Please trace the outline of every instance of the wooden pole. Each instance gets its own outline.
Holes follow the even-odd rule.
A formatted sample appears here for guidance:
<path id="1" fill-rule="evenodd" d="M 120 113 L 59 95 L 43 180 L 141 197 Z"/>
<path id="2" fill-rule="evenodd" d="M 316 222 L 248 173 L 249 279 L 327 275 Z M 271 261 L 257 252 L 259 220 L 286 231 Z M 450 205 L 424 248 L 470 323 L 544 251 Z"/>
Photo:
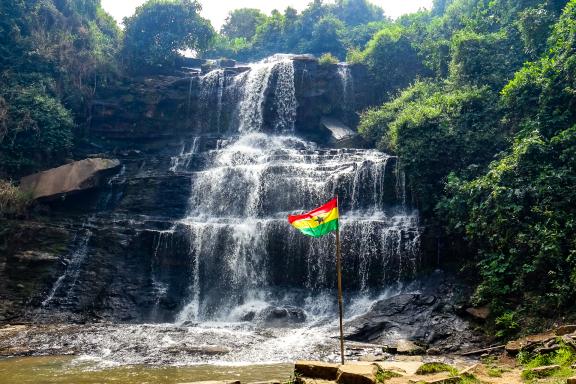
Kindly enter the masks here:
<path id="1" fill-rule="evenodd" d="M 342 284 L 341 261 L 340 233 L 340 228 L 338 227 L 336 234 L 336 253 L 337 275 L 338 293 L 339 315 L 340 342 L 341 359 L 341 363 L 345 365 L 344 354 L 344 346 L 343 323 L 343 301 Z M 338 211 L 339 209 L 338 202 L 338 198 L 336 195 Z"/>

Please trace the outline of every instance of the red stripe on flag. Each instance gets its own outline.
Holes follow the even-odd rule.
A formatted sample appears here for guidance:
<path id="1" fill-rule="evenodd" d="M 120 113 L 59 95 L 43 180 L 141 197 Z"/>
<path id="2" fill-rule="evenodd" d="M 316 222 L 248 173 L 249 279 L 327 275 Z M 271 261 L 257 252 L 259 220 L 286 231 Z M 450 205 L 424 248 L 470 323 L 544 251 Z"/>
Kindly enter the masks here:
<path id="1" fill-rule="evenodd" d="M 296 221 L 304 219 L 308 219 L 323 213 L 328 213 L 333 209 L 337 207 L 337 198 L 334 198 L 325 204 L 309 212 L 303 214 L 297 215 L 289 215 L 288 218 L 289 222 L 292 223 Z"/>

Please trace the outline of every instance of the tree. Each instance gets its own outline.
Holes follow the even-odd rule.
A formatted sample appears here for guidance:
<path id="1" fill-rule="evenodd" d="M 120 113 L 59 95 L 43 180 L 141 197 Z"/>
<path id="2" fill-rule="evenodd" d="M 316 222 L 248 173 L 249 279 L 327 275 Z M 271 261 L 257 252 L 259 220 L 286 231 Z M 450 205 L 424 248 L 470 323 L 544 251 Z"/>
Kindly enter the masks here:
<path id="1" fill-rule="evenodd" d="M 135 15 L 123 20 L 126 27 L 124 34 L 123 56 L 130 69 L 135 72 L 157 68 L 174 66 L 182 50 L 202 50 L 207 48 L 214 36 L 214 31 L 209 21 L 199 16 L 200 4 L 194 0 L 150 0 L 136 9 Z"/>
<path id="2" fill-rule="evenodd" d="M 242 38 L 248 41 L 254 38 L 257 27 L 263 23 L 266 19 L 266 15 L 257 9 L 246 8 L 242 8 L 231 11 L 224 24 L 221 29 L 221 34 L 231 39 Z"/>
<path id="3" fill-rule="evenodd" d="M 344 23 L 337 18 L 331 15 L 320 18 L 314 28 L 312 34 L 312 38 L 309 42 L 306 48 L 306 51 L 319 56 L 325 53 L 330 53 L 343 60 L 346 52 L 342 39 L 345 28 Z"/>
<path id="4" fill-rule="evenodd" d="M 384 20 L 384 13 L 383 9 L 373 4 L 366 0 L 337 0 L 334 6 L 333 11 L 334 16 L 338 18 L 348 26 L 351 27 L 378 21 Z"/>
<path id="5" fill-rule="evenodd" d="M 407 86 L 419 76 L 425 75 L 427 71 L 418 55 L 417 51 L 413 46 L 405 29 L 398 25 L 390 25 L 378 32 L 370 41 L 361 55 L 361 61 L 367 65 L 375 81 L 375 86 L 378 88 L 383 100 L 395 92 Z"/>

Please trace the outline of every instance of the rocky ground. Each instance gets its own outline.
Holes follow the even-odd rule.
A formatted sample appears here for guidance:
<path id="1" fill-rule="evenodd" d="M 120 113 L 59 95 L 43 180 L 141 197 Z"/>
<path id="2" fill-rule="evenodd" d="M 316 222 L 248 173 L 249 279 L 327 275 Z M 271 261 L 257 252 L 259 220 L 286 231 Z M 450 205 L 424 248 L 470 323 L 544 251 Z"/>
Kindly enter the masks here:
<path id="1" fill-rule="evenodd" d="M 312 339 L 312 335 L 299 334 L 291 329 L 288 334 L 304 342 L 299 348 L 295 344 L 287 349 L 302 348 L 295 353 L 304 356 L 324 356 L 323 361 L 296 361 L 292 383 L 309 384 L 421 384 L 480 383 L 509 384 L 524 383 L 575 384 L 576 380 L 571 379 L 576 373 L 576 326 L 567 325 L 545 333 L 529 336 L 503 344 L 477 350 L 461 350 L 449 354 L 431 355 L 415 343 L 402 340 L 391 345 L 346 342 L 346 365 L 339 365 L 336 340 L 322 344 Z M 117 359 L 120 365 L 134 363 L 160 366 L 192 363 L 191 357 L 197 362 L 223 362 L 228 357 L 236 361 L 242 355 L 251 354 L 273 340 L 269 346 L 271 354 L 264 356 L 272 362 L 275 357 L 285 361 L 287 357 L 282 351 L 289 339 L 276 334 L 271 330 L 259 330 L 251 334 L 246 330 L 228 328 L 222 332 L 212 329 L 199 330 L 194 327 L 91 325 L 13 325 L 0 328 L 0 357 L 51 355 L 81 355 L 95 352 L 95 348 L 103 346 L 108 360 Z M 133 356 L 146 356 L 148 360 L 135 360 Z M 313 349 L 305 349 L 313 345 Z"/>

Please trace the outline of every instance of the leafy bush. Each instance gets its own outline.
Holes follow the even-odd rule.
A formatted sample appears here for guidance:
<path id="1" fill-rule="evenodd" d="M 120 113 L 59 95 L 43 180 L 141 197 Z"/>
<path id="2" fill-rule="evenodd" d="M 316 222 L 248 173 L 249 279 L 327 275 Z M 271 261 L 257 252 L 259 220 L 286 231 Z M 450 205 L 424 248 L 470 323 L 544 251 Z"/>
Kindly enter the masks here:
<path id="1" fill-rule="evenodd" d="M 0 142 L 0 159 L 3 167 L 9 174 L 23 174 L 35 171 L 44 167 L 59 163 L 68 155 L 72 145 L 72 130 L 74 125 L 71 113 L 55 98 L 37 89 L 26 88 L 8 90 L 5 96 L 8 104 L 7 116 L 5 120 L 6 132 Z"/>
<path id="2" fill-rule="evenodd" d="M 180 50 L 202 50 L 207 48 L 213 37 L 214 32 L 210 22 L 199 15 L 201 8 L 200 4 L 194 0 L 148 0 L 146 3 L 137 8 L 135 14 L 124 21 L 126 28 L 124 33 L 123 50 L 123 56 L 130 69 L 137 72 L 166 67 L 174 67 L 177 60 L 180 56 Z"/>
<path id="3" fill-rule="evenodd" d="M 338 58 L 337 58 L 330 53 L 324 53 L 319 59 L 319 64 L 321 65 L 325 65 L 336 64 L 339 62 Z"/>
<path id="4" fill-rule="evenodd" d="M 517 319 L 517 313 L 509 311 L 503 314 L 495 319 L 495 324 L 498 329 L 496 333 L 496 337 L 506 337 L 515 334 L 519 330 L 520 326 Z"/>
<path id="5" fill-rule="evenodd" d="M 370 142 L 377 142 L 380 149 L 394 153 L 399 156 L 403 168 L 406 172 L 410 186 L 424 214 L 431 214 L 442 193 L 445 181 L 452 170 L 473 173 L 486 166 L 493 156 L 505 143 L 505 134 L 501 132 L 497 123 L 499 111 L 495 97 L 487 88 L 467 87 L 452 89 L 444 85 L 431 82 L 418 82 L 379 109 L 369 110 L 362 115 L 358 131 Z"/>
<path id="6" fill-rule="evenodd" d="M 0 179 L 0 217 L 12 216 L 16 216 L 24 213 L 31 202 L 31 197 L 25 193 L 8 181 Z"/>

